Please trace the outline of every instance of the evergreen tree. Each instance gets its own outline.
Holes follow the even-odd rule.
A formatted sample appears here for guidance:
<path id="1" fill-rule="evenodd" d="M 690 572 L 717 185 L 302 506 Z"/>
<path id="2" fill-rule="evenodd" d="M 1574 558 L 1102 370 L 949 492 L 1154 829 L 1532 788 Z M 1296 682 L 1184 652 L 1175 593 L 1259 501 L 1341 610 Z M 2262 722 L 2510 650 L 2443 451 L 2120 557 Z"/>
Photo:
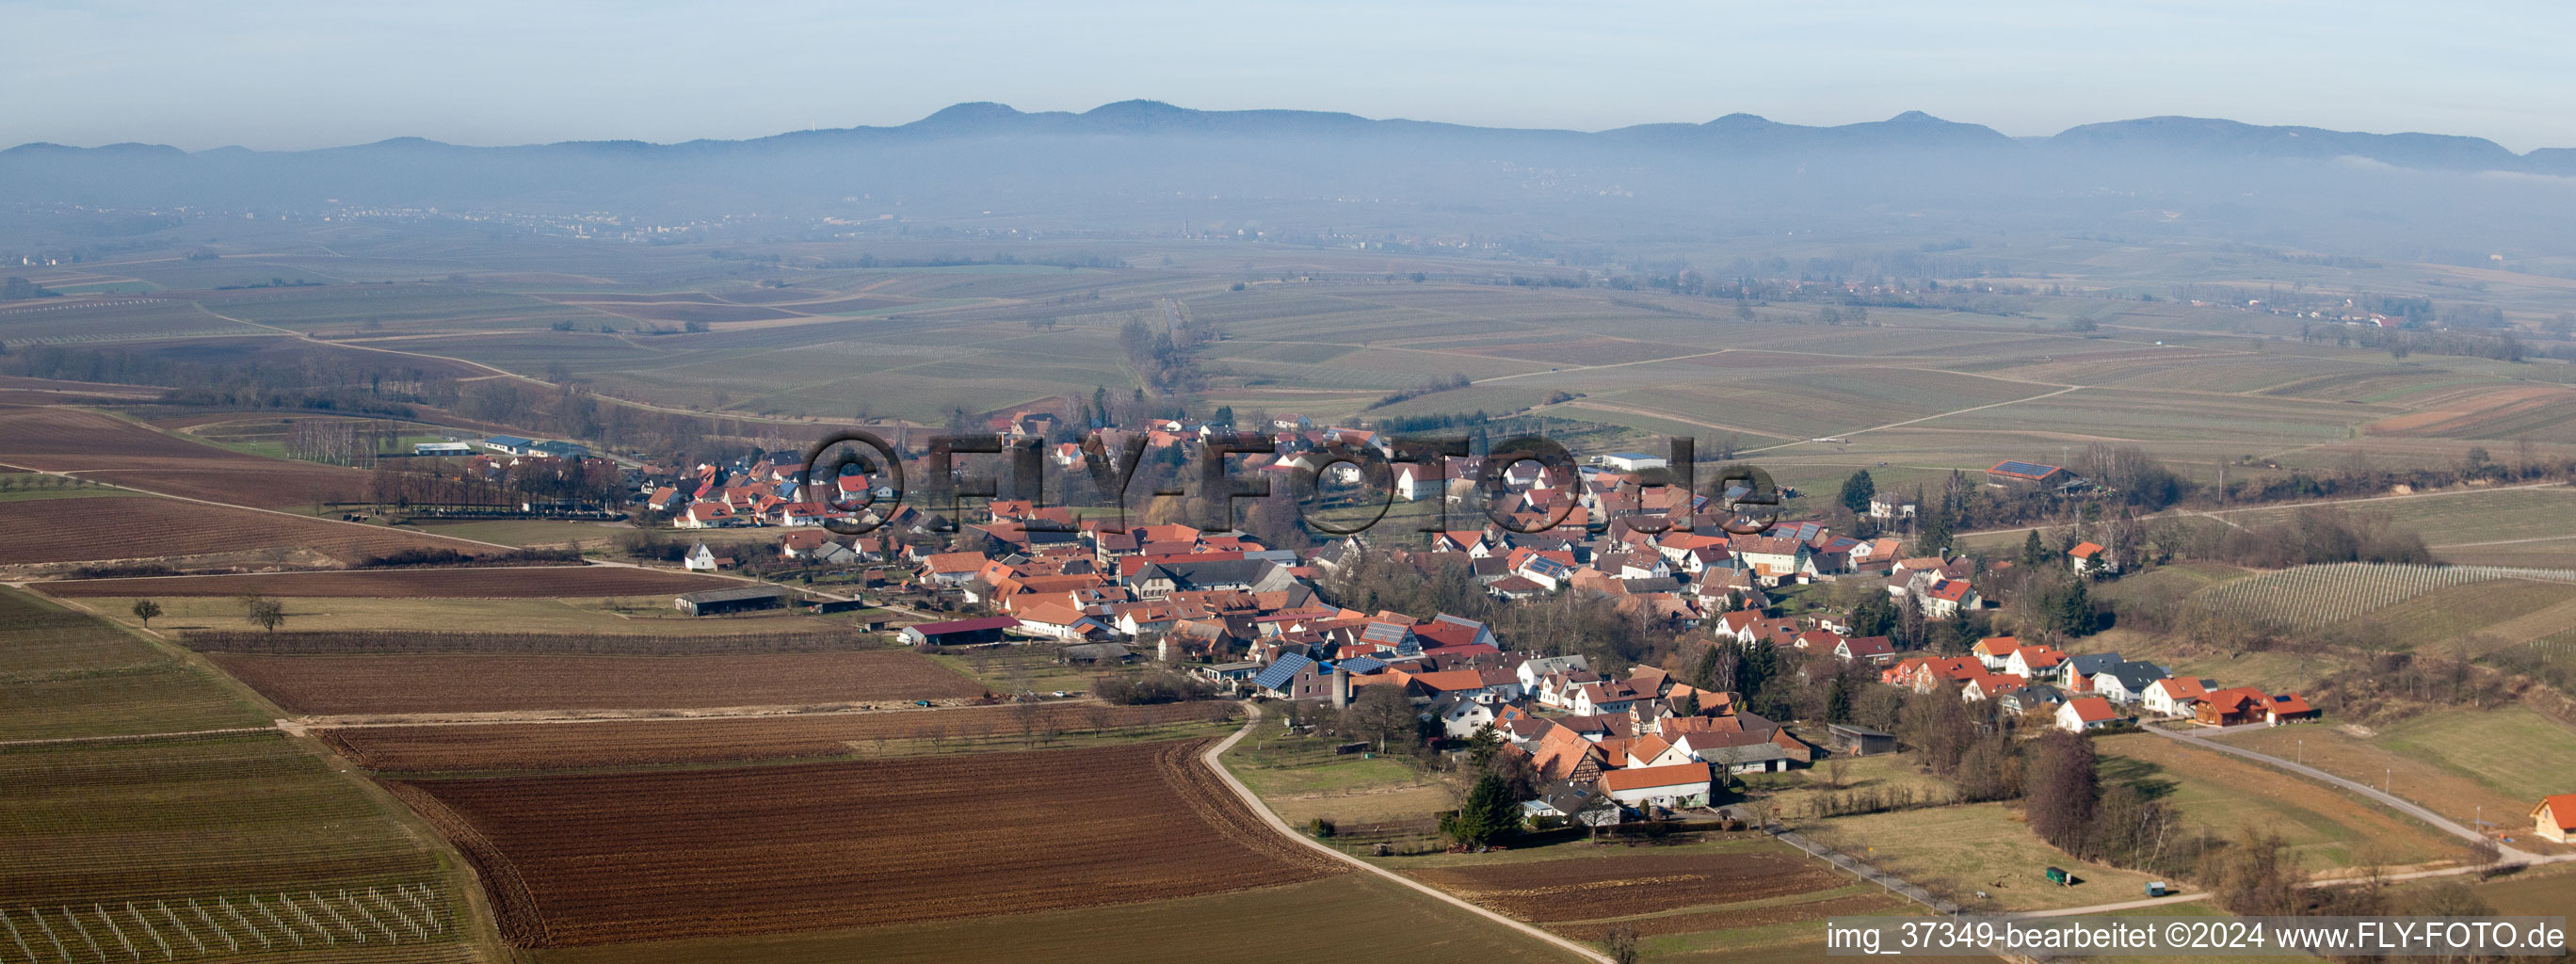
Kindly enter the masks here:
<path id="1" fill-rule="evenodd" d="M 1690 672 L 1688 681 L 1694 688 L 1702 690 L 1714 690 L 1719 688 L 1719 675 L 1721 651 L 1718 643 L 1712 643 L 1702 649 Z"/>
<path id="2" fill-rule="evenodd" d="M 1840 492 L 1840 503 L 1856 515 L 1865 515 L 1875 494 L 1874 481 L 1866 468 L 1856 472 L 1843 483 Z"/>
<path id="3" fill-rule="evenodd" d="M 2021 561 L 2025 566 L 2036 567 L 2043 565 L 2049 561 L 2051 555 L 2044 544 L 2038 531 L 2034 528 L 2027 535 L 2021 554 Z"/>
<path id="4" fill-rule="evenodd" d="M 1844 723 L 1850 720 L 1852 708 L 1850 694 L 1842 678 L 1838 676 L 1829 682 L 1826 695 L 1825 716 L 1828 723 Z"/>
<path id="5" fill-rule="evenodd" d="M 2069 635 L 2085 635 L 2092 631 L 2095 621 L 2085 581 L 2078 579 L 2073 581 L 2060 601 L 2060 613 L 2058 622 L 2062 631 Z"/>
<path id="6" fill-rule="evenodd" d="M 1443 831 L 1462 844 L 1478 846 L 1509 838 L 1518 831 L 1519 801 L 1513 799 L 1508 783 L 1498 775 L 1488 774 L 1478 779 L 1464 804 L 1458 811 L 1443 818 Z"/>
<path id="7" fill-rule="evenodd" d="M 1776 649 L 1766 641 L 1757 641 L 1749 646 L 1737 663 L 1734 682 L 1736 690 L 1750 697 L 1763 688 L 1763 684 L 1775 677 L 1778 667 Z"/>

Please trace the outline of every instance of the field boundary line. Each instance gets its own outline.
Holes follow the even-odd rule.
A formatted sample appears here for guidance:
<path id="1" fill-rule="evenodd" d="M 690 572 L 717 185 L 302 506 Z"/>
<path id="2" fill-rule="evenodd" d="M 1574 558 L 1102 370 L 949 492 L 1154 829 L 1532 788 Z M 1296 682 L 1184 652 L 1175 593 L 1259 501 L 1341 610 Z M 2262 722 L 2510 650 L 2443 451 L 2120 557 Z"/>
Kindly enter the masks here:
<path id="1" fill-rule="evenodd" d="M 0 749 L 7 749 L 90 744 L 109 744 L 213 736 L 280 732 L 280 727 L 273 725 L 257 727 L 238 727 L 142 734 L 121 734 L 0 741 Z"/>
<path id="2" fill-rule="evenodd" d="M 1498 923 L 1599 964 L 1612 964 L 1610 957 L 1570 939 L 1501 914 L 1296 833 L 1227 768 L 1219 757 L 1238 743 L 1260 723 L 1262 715 L 1258 704 L 1246 701 L 1247 723 L 1233 734 L 1211 745 L 1202 755 L 1202 760 L 1225 784 L 1275 832 L 1303 846 L 1466 911 Z"/>

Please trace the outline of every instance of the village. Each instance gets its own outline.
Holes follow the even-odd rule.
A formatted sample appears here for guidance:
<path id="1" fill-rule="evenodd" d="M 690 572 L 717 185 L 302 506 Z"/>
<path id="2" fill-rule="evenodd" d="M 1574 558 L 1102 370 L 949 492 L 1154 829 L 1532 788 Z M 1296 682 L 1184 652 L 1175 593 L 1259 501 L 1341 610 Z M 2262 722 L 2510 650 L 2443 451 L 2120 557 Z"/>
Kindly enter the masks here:
<path id="1" fill-rule="evenodd" d="M 2045 639 L 1960 634 L 1991 622 L 1993 603 L 1978 585 L 2005 568 L 1936 547 L 1910 554 L 1901 532 L 1919 509 L 1908 497 L 1877 495 L 1861 511 L 1877 531 L 1862 539 L 1814 521 L 1760 521 L 1750 487 L 1738 482 L 1712 498 L 1656 481 L 1665 459 L 1628 451 L 1556 468 L 1529 461 L 1496 467 L 1512 492 L 1487 506 L 1488 525 L 1422 534 L 1365 532 L 1297 549 L 1269 546 L 1252 533 L 1163 522 L 1125 528 L 1026 499 L 990 499 L 951 518 L 908 504 L 883 515 L 834 507 L 892 496 L 879 478 L 852 472 L 817 499 L 790 452 L 659 481 L 642 500 L 681 531 L 776 529 L 766 552 L 807 572 L 887 565 L 906 573 L 887 593 L 937 617 L 900 628 L 902 642 L 929 651 L 1001 646 L 1054 646 L 1058 662 L 1076 666 L 1154 665 L 1189 674 L 1219 694 L 1341 711 L 1374 697 L 1411 707 L 1425 747 L 1456 749 L 1487 738 L 1526 762 L 1534 778 L 1523 805 L 1531 826 L 1600 825 L 1717 812 L 1740 777 L 1898 749 L 1889 711 L 1865 726 L 1851 693 L 1820 717 L 1775 719 L 1748 705 L 1749 670 L 1719 678 L 1646 663 L 1612 665 L 1544 638 L 1501 638 L 1487 621 L 1442 612 L 1428 618 L 1337 605 L 1336 582 L 1387 575 L 1468 584 L 1496 605 L 1571 598 L 1606 604 L 1620 618 L 1690 642 L 1700 663 L 1753 661 L 1822 689 L 1827 678 L 1866 680 L 1891 692 L 1955 695 L 1985 725 L 2024 733 L 2129 730 L 2148 722 L 2219 729 L 2310 722 L 2320 715 L 2299 695 L 2186 676 L 2115 652 L 2072 653 Z M 1326 454 L 1364 446 L 1383 459 L 1396 451 L 1373 431 L 1316 427 L 1292 416 L 1275 420 L 1279 449 L 1245 460 L 1254 473 L 1331 471 Z M 1480 460 L 1454 457 L 1430 464 L 1394 463 L 1391 501 L 1476 502 Z M 2078 494 L 2094 485 L 2062 467 L 2007 459 L 1986 472 L 1988 486 Z M 757 587 L 694 594 L 678 604 L 693 615 L 788 605 L 790 593 Z M 2110 548 L 2080 540 L 2055 562 L 2074 579 L 2112 578 L 2124 564 Z M 1870 587 L 1869 601 L 1856 609 L 1783 608 L 1776 598 L 1836 584 Z M 1220 429 L 1171 419 L 1147 428 L 1141 451 L 1193 449 Z M 685 569 L 720 573 L 743 567 L 746 542 L 725 554 L 699 541 L 680 558 Z M 1952 648 L 1900 647 L 1888 631 L 1895 621 L 1951 627 Z M 1005 441 L 1046 438 L 1053 416 L 1020 412 L 991 422 Z M 1045 448 L 1059 468 L 1082 460 L 1081 446 L 1065 441 Z M 826 523 L 866 519 L 879 527 L 867 536 L 838 536 Z"/>

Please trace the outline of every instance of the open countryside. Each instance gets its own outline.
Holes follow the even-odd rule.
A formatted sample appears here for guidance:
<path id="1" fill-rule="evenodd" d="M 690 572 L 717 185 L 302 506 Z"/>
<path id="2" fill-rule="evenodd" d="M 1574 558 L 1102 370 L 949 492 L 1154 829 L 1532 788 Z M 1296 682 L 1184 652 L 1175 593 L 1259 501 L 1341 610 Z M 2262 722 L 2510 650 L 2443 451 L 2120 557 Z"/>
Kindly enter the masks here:
<path id="1" fill-rule="evenodd" d="M 1279 18 L 837 13 L 736 11 L 540 12 L 513 31 L 446 9 L 417 12 L 396 37 L 368 10 L 254 36 L 188 11 L 30 10 L 19 80 L 30 142 L 0 157 L 0 963 L 558 964 L 981 961 L 1789 964 L 1827 955 L 1829 920 L 2562 916 L 2576 898 L 2576 155 L 2523 92 L 2563 87 L 2506 42 L 2576 26 L 2534 9 L 2529 27 L 2398 28 L 2369 5 L 2339 15 L 2424 49 L 2338 48 L 2416 86 L 2326 97 L 2291 50 L 2243 50 L 2239 34 L 2307 29 L 2258 3 L 2178 42 L 2161 14 L 2110 30 L 2073 8 L 2030 23 L 2092 66 L 2070 85 L 1994 22 L 1876 5 L 1838 26 L 1789 12 L 1671 8 L 1535 38 L 1509 17 L 1435 43 L 1400 3 L 1360 30 L 1319 10 Z M 1142 99 L 1069 110 L 913 102 L 958 85 L 922 57 L 1037 105 L 1191 75 L 1197 100 L 1291 107 L 1343 95 L 1284 84 L 1301 71 L 1367 76 L 1368 111 L 1212 110 Z M 2222 76 L 2229 110 L 2417 135 L 2104 113 L 2150 43 L 2254 71 L 2157 78 L 2155 110 L 2220 110 L 2189 92 Z M 1957 88 L 1957 66 L 1883 75 L 1911 47 L 2009 78 L 2046 112 Z M 303 97 L 250 120 L 203 95 L 294 78 Z M 424 37 L 479 59 L 396 97 Z M 1833 88 L 1830 127 L 1737 112 Z M 2422 116 L 2479 70 L 2495 109 Z M 1889 88 L 1930 105 L 1994 103 L 1979 123 L 1879 103 Z M 1675 37 L 1746 37 L 1727 58 L 1670 55 Z M 548 39 L 573 29 L 622 57 L 568 57 Z M 353 50 L 369 61 L 321 83 L 311 65 Z M 762 70 L 740 75 L 739 37 L 765 37 Z"/>

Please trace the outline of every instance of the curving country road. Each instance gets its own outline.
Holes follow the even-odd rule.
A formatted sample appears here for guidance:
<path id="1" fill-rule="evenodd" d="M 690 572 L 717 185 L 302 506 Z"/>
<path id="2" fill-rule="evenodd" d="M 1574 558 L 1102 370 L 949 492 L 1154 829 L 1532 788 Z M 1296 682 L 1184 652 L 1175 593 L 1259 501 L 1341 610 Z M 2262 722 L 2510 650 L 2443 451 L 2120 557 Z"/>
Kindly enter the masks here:
<path id="1" fill-rule="evenodd" d="M 2473 842 L 2489 838 L 2434 811 L 2364 783 L 2344 778 L 2314 767 L 2210 739 L 2202 734 L 2177 732 L 2149 725 L 2142 729 L 2165 738 L 2246 758 L 2348 790 L 2415 818 L 2447 833 Z M 2576 860 L 2576 854 L 2544 857 L 2497 842 L 2500 857 L 2499 864 L 2541 864 Z M 2436 871 L 2396 875 L 2400 879 L 2422 876 L 2436 876 L 2449 871 Z"/>
<path id="2" fill-rule="evenodd" d="M 1422 893 L 1452 906 L 1513 929 L 1597 964 L 1612 964 L 1611 959 L 1599 952 L 1574 941 L 1490 910 L 1368 862 L 1295 832 L 1220 762 L 1220 755 L 1238 743 L 1261 721 L 1260 707 L 1248 701 L 1242 704 L 1250 717 L 1244 727 L 1210 747 L 1202 756 L 1202 760 L 1221 780 L 1235 794 L 1274 831 L 1298 843 L 1332 858 Z"/>

